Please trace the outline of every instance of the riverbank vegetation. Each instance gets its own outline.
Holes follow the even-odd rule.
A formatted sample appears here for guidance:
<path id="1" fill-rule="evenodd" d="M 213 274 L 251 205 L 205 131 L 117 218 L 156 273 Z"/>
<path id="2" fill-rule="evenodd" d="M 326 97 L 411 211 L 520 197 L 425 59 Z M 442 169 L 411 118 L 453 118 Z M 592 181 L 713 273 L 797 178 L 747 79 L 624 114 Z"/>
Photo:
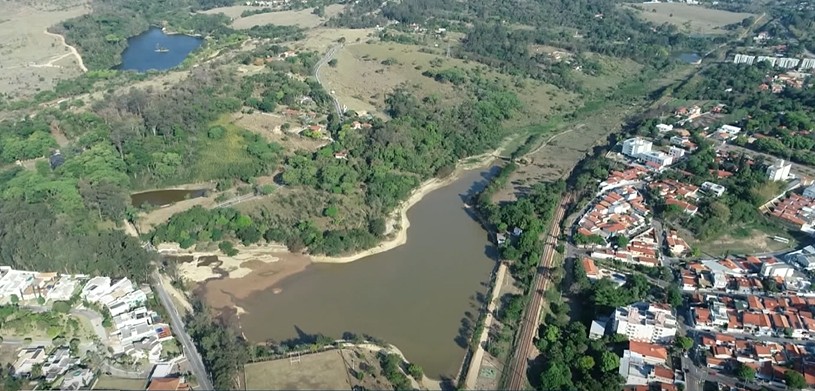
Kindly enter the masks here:
<path id="1" fill-rule="evenodd" d="M 245 342 L 237 334 L 234 328 L 230 327 L 211 317 L 210 310 L 200 300 L 193 303 L 194 308 L 186 321 L 186 330 L 195 342 L 198 352 L 201 356 L 204 364 L 208 370 L 212 380 L 212 385 L 217 389 L 237 389 L 239 384 L 238 375 L 249 358 Z"/>

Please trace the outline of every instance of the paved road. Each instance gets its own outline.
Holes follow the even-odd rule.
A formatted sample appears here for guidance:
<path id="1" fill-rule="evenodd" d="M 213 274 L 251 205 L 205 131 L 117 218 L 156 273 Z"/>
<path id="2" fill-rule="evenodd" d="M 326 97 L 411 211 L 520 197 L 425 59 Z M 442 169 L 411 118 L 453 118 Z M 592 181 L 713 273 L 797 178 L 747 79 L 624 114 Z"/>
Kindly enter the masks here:
<path id="1" fill-rule="evenodd" d="M 210 378 L 201 358 L 197 351 L 192 339 L 186 331 L 183 322 L 175 305 L 166 291 L 160 278 L 157 271 L 153 271 L 153 278 L 154 282 L 153 285 L 161 303 L 167 310 L 170 317 L 170 322 L 174 332 L 174 335 L 182 345 L 184 353 L 188 360 L 192 371 L 199 385 L 198 389 L 203 390 L 214 390 Z"/>
<path id="2" fill-rule="evenodd" d="M 515 349 L 506 368 L 508 376 L 503 389 L 510 390 L 520 390 L 525 389 L 527 368 L 534 339 L 540 323 L 540 314 L 543 297 L 549 283 L 549 270 L 553 265 L 553 260 L 560 231 L 560 224 L 567 206 L 571 201 L 571 195 L 566 195 L 562 199 L 551 220 L 550 229 L 545 239 L 545 244 L 537 272 L 533 281 L 530 301 L 524 311 L 524 315 L 516 338 Z"/>
<path id="3" fill-rule="evenodd" d="M 323 82 L 320 78 L 319 72 L 321 68 L 329 62 L 343 46 L 343 44 L 338 44 L 329 49 L 329 50 L 320 60 L 315 66 L 314 75 L 318 83 L 324 87 L 322 88 L 327 88 Z M 342 118 L 344 111 L 340 103 L 333 92 L 329 90 L 331 96 L 333 101 L 335 111 L 340 118 Z"/>

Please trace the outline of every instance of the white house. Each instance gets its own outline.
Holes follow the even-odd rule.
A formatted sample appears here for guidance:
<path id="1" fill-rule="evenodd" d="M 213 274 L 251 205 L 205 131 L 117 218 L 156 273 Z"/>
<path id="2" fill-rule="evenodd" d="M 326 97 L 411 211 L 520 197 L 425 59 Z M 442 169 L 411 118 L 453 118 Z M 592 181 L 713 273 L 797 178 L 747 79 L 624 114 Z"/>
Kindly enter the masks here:
<path id="1" fill-rule="evenodd" d="M 710 182 L 705 182 L 701 185 L 701 189 L 707 192 L 715 195 L 719 197 L 723 194 L 726 189 L 724 186 Z"/>
<path id="2" fill-rule="evenodd" d="M 671 125 L 660 123 L 661 124 L 657 124 L 656 127 L 659 132 L 668 132 L 673 130 L 673 125 Z"/>
<path id="3" fill-rule="evenodd" d="M 741 132 L 741 128 L 739 127 L 728 125 L 722 125 L 718 130 L 718 132 L 723 133 L 725 133 L 732 137 L 733 137 L 737 135 Z"/>
<path id="4" fill-rule="evenodd" d="M 108 277 L 94 277 L 86 283 L 82 290 L 81 294 L 81 298 L 90 302 L 98 302 L 110 289 L 110 285 L 111 279 Z"/>
<path id="5" fill-rule="evenodd" d="M 26 376 L 30 374 L 34 365 L 43 363 L 47 360 L 47 355 L 44 348 L 40 346 L 41 347 L 27 348 L 19 352 L 17 360 L 12 364 L 13 374 L 16 377 Z"/>
<path id="6" fill-rule="evenodd" d="M 791 165 L 790 163 L 786 163 L 783 159 L 779 159 L 767 168 L 767 173 L 769 180 L 774 181 L 782 181 L 788 179 L 790 175 Z"/>
<path id="7" fill-rule="evenodd" d="M 647 152 L 651 151 L 652 147 L 652 142 L 638 137 L 628 139 L 623 142 L 623 147 L 622 152 L 624 155 L 636 158 L 639 158 L 641 154 Z"/>
<path id="8" fill-rule="evenodd" d="M 794 268 L 792 266 L 785 263 L 779 263 L 769 264 L 765 262 L 762 265 L 760 273 L 763 277 L 780 277 L 785 279 L 793 276 L 794 272 Z"/>

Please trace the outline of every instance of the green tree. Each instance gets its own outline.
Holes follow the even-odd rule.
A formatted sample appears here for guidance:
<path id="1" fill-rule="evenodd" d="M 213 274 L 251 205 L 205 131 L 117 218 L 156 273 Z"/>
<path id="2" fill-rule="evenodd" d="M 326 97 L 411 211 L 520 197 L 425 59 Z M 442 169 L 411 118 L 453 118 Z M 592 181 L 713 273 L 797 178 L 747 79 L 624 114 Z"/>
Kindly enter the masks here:
<path id="1" fill-rule="evenodd" d="M 618 235 L 613 238 L 613 242 L 616 247 L 619 248 L 624 248 L 629 244 L 629 240 L 626 236 L 622 235 Z"/>
<path id="2" fill-rule="evenodd" d="M 743 363 L 738 363 L 734 371 L 735 376 L 739 379 L 745 381 L 751 380 L 755 378 L 756 374 L 755 370 L 751 367 L 746 365 Z"/>
<path id="3" fill-rule="evenodd" d="M 419 381 L 421 381 L 423 377 L 423 369 L 419 366 L 417 364 L 411 363 L 408 366 L 408 373 L 415 379 Z"/>
<path id="4" fill-rule="evenodd" d="M 798 390 L 803 389 L 807 387 L 806 381 L 804 377 L 800 372 L 794 370 L 788 369 L 784 374 L 784 380 L 787 387 Z"/>
<path id="5" fill-rule="evenodd" d="M 693 341 L 691 338 L 684 336 L 680 336 L 675 339 L 675 345 L 683 351 L 688 351 L 693 345 Z"/>
<path id="6" fill-rule="evenodd" d="M 328 61 L 328 65 L 332 67 L 336 67 L 338 63 L 338 60 L 336 59 L 332 59 Z"/>
<path id="7" fill-rule="evenodd" d="M 683 301 L 681 293 L 677 285 L 675 284 L 670 284 L 666 292 L 666 300 L 672 307 L 676 308 L 682 305 Z"/>
<path id="8" fill-rule="evenodd" d="M 18 305 L 20 300 L 17 294 L 11 294 L 10 299 L 10 301 L 12 305 Z"/>
<path id="9" fill-rule="evenodd" d="M 601 372 L 610 372 L 618 368 L 620 364 L 619 357 L 614 353 L 610 351 L 601 351 L 600 368 Z"/>
<path id="10" fill-rule="evenodd" d="M 580 357 L 577 361 L 577 368 L 584 372 L 585 373 L 587 373 L 594 367 L 595 363 L 593 357 L 589 356 L 582 356 L 584 357 Z"/>
<path id="11" fill-rule="evenodd" d="M 559 361 L 551 361 L 547 363 L 546 368 L 541 375 L 541 389 L 549 391 L 568 390 L 573 388 L 572 381 L 572 375 L 570 370 L 566 363 Z"/>

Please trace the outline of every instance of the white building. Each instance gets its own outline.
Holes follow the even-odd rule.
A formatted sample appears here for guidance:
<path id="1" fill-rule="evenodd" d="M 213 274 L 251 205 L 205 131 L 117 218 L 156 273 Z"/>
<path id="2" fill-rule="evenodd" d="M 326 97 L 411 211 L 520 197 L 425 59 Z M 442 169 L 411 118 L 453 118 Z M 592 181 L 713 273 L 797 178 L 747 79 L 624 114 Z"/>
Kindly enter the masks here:
<path id="1" fill-rule="evenodd" d="M 23 271 L 15 270 L 6 266 L 2 266 L 0 269 L 0 304 L 5 304 L 11 301 L 12 295 L 16 296 L 18 300 L 23 300 L 25 291 L 36 282 L 36 272 Z"/>
<path id="2" fill-rule="evenodd" d="M 815 270 L 815 248 L 811 245 L 803 248 L 803 249 L 789 253 L 784 257 L 787 261 L 798 265 L 802 268 L 806 270 Z"/>
<path id="3" fill-rule="evenodd" d="M 739 64 L 746 64 L 751 65 L 753 64 L 755 60 L 755 56 L 746 55 L 740 54 L 736 54 L 734 59 L 734 63 Z"/>
<path id="4" fill-rule="evenodd" d="M 801 70 L 801 71 L 815 68 L 815 59 L 809 58 L 807 58 L 802 60 L 799 70 Z"/>
<path id="5" fill-rule="evenodd" d="M 728 135 L 732 137 L 734 137 L 740 133 L 742 129 L 739 127 L 734 126 L 730 125 L 722 125 L 718 130 L 718 132 L 722 133 L 726 133 Z"/>
<path id="6" fill-rule="evenodd" d="M 800 62 L 800 60 L 795 58 L 779 58 L 775 65 L 781 68 L 788 69 L 794 68 L 798 66 Z"/>
<path id="7" fill-rule="evenodd" d="M 27 348 L 19 352 L 17 360 L 12 365 L 13 375 L 16 377 L 22 377 L 30 374 L 34 365 L 44 363 L 47 358 L 47 355 L 44 348 L 40 346 L 41 347 Z"/>
<path id="8" fill-rule="evenodd" d="M 647 163 L 651 163 L 661 168 L 667 167 L 673 163 L 673 156 L 660 151 L 648 151 L 640 154 L 638 158 Z"/>
<path id="9" fill-rule="evenodd" d="M 767 173 L 769 180 L 774 181 L 782 181 L 788 179 L 790 175 L 791 164 L 786 162 L 782 159 L 778 159 L 778 160 L 767 168 Z"/>
<path id="10" fill-rule="evenodd" d="M 726 189 L 724 186 L 710 182 L 705 182 L 701 185 L 701 189 L 718 197 L 722 196 Z"/>
<path id="11" fill-rule="evenodd" d="M 770 264 L 765 262 L 762 265 L 760 273 L 763 277 L 780 277 L 785 279 L 793 276 L 794 272 L 794 268 L 792 266 L 785 263 L 776 263 Z"/>
<path id="12" fill-rule="evenodd" d="M 641 154 L 651 151 L 652 147 L 652 142 L 638 137 L 628 139 L 623 142 L 623 147 L 622 152 L 624 155 L 636 158 L 639 158 Z"/>
<path id="13" fill-rule="evenodd" d="M 630 306 L 617 308 L 613 315 L 613 329 L 616 333 L 626 335 L 630 341 L 634 341 L 654 343 L 664 343 L 673 340 L 677 330 L 677 322 L 669 307 L 665 309 L 653 304 L 641 302 Z"/>
<path id="14" fill-rule="evenodd" d="M 803 194 L 806 197 L 811 198 L 815 198 L 815 184 L 812 185 L 804 189 Z"/>
<path id="15" fill-rule="evenodd" d="M 94 277 L 85 284 L 80 295 L 82 299 L 93 303 L 97 302 L 109 291 L 111 279 L 108 277 Z"/>
<path id="16" fill-rule="evenodd" d="M 664 124 L 661 123 L 655 126 L 659 132 L 668 132 L 673 130 L 673 125 Z"/>

